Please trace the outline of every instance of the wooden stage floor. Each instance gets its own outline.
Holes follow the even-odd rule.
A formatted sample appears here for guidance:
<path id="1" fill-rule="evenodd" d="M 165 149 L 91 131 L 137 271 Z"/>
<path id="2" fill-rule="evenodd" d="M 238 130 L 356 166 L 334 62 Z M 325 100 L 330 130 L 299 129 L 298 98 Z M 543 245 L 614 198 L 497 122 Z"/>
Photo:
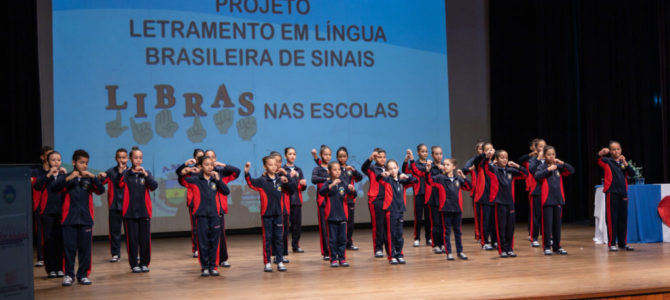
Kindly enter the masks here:
<path id="1" fill-rule="evenodd" d="M 190 240 L 186 238 L 153 239 L 151 273 L 131 274 L 124 252 L 120 263 L 109 263 L 108 242 L 93 242 L 92 286 L 61 287 L 61 279 L 47 279 L 42 269 L 35 268 L 35 299 L 201 299 L 213 297 L 230 299 L 339 298 L 427 299 L 502 298 L 577 298 L 609 297 L 633 294 L 662 293 L 670 292 L 670 244 L 636 244 L 636 251 L 609 253 L 604 245 L 596 245 L 592 242 L 593 226 L 568 225 L 563 227 L 563 246 L 570 254 L 566 256 L 544 256 L 539 248 L 531 248 L 527 240 L 526 224 L 518 224 L 515 239 L 517 258 L 499 258 L 496 251 L 482 251 L 472 238 L 473 226 L 466 223 L 463 227 L 465 252 L 471 259 L 466 261 L 446 261 L 444 255 L 433 254 L 428 246 L 412 247 L 411 227 L 404 231 L 406 265 L 389 265 L 386 258 L 373 258 L 369 228 L 355 230 L 354 240 L 361 249 L 357 251 L 347 251 L 348 260 L 352 266 L 348 268 L 330 268 L 327 262 L 321 260 L 317 232 L 304 232 L 301 245 L 307 251 L 302 254 L 289 253 L 288 273 L 263 273 L 260 235 L 235 235 L 228 238 L 232 268 L 220 268 L 222 277 L 201 278 L 197 260 L 190 257 Z"/>

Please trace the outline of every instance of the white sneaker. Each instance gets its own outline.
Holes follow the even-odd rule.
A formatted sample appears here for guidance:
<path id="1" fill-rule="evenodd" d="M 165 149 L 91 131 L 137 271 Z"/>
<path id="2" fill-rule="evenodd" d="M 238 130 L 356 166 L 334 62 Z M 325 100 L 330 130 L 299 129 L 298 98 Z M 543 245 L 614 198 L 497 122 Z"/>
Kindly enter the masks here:
<path id="1" fill-rule="evenodd" d="M 375 257 L 376 257 L 378 258 L 383 257 L 383 252 L 380 250 L 375 252 Z"/>
<path id="2" fill-rule="evenodd" d="M 495 249 L 489 244 L 486 244 L 481 248 L 488 251 L 493 250 Z"/>
<path id="3" fill-rule="evenodd" d="M 59 270 L 58 272 L 57 270 L 57 277 L 61 278 L 65 276 L 65 273 L 64 272 Z"/>
<path id="4" fill-rule="evenodd" d="M 430 239 L 426 241 L 426 245 L 431 246 L 432 246 L 432 240 Z"/>
<path id="5" fill-rule="evenodd" d="M 224 261 L 220 263 L 220 266 L 227 268 L 231 267 L 231 265 L 232 264 L 228 263 L 228 261 Z"/>
<path id="6" fill-rule="evenodd" d="M 131 269 L 133 273 L 141 273 L 142 271 L 140 267 L 138 266 L 136 266 Z"/>
<path id="7" fill-rule="evenodd" d="M 413 245 L 415 247 L 419 247 L 420 245 L 420 241 L 418 240 L 414 240 Z"/>
<path id="8" fill-rule="evenodd" d="M 397 259 L 399 264 L 406 264 L 406 260 L 402 257 L 398 257 Z"/>
<path id="9" fill-rule="evenodd" d="M 64 276 L 64 280 L 63 281 L 62 286 L 70 286 L 73 284 L 73 280 L 72 277 L 68 276 Z"/>
<path id="10" fill-rule="evenodd" d="M 285 267 L 283 262 L 279 262 L 277 266 L 278 271 L 281 272 L 286 272 L 287 270 L 287 268 Z"/>
<path id="11" fill-rule="evenodd" d="M 532 241 L 531 246 L 534 247 L 540 247 L 540 243 L 536 240 L 534 241 Z"/>
<path id="12" fill-rule="evenodd" d="M 86 277 L 79 279 L 79 282 L 77 283 L 84 285 L 91 285 L 92 283 L 93 282 Z"/>
<path id="13" fill-rule="evenodd" d="M 119 256 L 115 255 L 110 259 L 110 262 L 114 263 L 115 262 L 119 262 L 120 259 Z"/>
<path id="14" fill-rule="evenodd" d="M 459 252 L 461 253 L 458 253 L 458 257 L 463 260 L 467 260 L 468 258 L 463 252 Z"/>
<path id="15" fill-rule="evenodd" d="M 398 263 L 398 262 L 397 258 L 393 258 L 388 262 L 393 265 L 397 265 Z"/>
<path id="16" fill-rule="evenodd" d="M 44 266 L 44 261 L 42 260 L 38 260 L 35 265 L 35 267 L 40 267 Z"/>
<path id="17" fill-rule="evenodd" d="M 618 251 L 618 250 L 617 246 L 611 246 L 609 249 L 609 251 L 614 252 Z"/>
<path id="18" fill-rule="evenodd" d="M 198 251 L 196 250 L 197 251 L 193 252 L 192 256 L 194 257 L 192 258 L 198 258 Z"/>
<path id="19" fill-rule="evenodd" d="M 274 271 L 272 269 L 272 264 L 270 263 L 266 263 L 268 264 L 265 264 L 264 268 L 264 272 L 270 272 Z"/>
<path id="20" fill-rule="evenodd" d="M 448 254 L 447 255 L 447 260 L 454 260 L 454 256 L 450 253 Z"/>

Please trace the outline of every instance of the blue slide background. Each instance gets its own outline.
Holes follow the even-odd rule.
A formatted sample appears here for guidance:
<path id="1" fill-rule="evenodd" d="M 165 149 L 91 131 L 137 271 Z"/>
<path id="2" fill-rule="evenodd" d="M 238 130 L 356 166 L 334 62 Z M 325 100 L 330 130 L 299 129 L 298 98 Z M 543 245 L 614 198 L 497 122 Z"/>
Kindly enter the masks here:
<path id="1" fill-rule="evenodd" d="M 311 1 L 309 14 L 270 14 L 230 12 L 226 6 L 216 13 L 215 1 L 98 1 L 53 1 L 54 125 L 55 148 L 63 153 L 66 162 L 75 149 L 84 148 L 91 154 L 90 169 L 101 171 L 113 166 L 115 148 L 137 145 L 144 151 L 144 166 L 159 179 L 160 187 L 153 195 L 154 217 L 174 217 L 184 204 L 183 189 L 176 184 L 174 169 L 191 156 L 194 148 L 215 149 L 219 161 L 242 168 L 246 161 L 252 161 L 252 176 L 258 176 L 262 171 L 260 158 L 274 150 L 282 152 L 285 146 L 294 146 L 298 152 L 297 165 L 302 167 L 308 182 L 314 165 L 309 151 L 325 143 L 334 150 L 343 144 L 349 148 L 351 164 L 359 168 L 375 146 L 385 147 L 390 158 L 402 161 L 406 148 L 414 149 L 418 143 L 443 146 L 445 158 L 451 155 L 448 91 L 445 12 L 444 1 Z M 275 25 L 274 39 L 224 39 L 131 37 L 130 19 L 134 22 L 134 32 L 141 32 L 143 20 L 178 20 L 184 22 L 267 22 Z M 273 60 L 273 66 L 238 66 L 146 64 L 146 47 L 182 49 L 203 48 L 217 49 L 220 61 L 225 48 L 268 50 Z M 390 102 L 397 103 L 397 117 L 355 118 L 310 118 L 310 103 L 324 103 L 366 104 L 371 115 L 379 102 L 387 109 Z M 314 24 L 323 30 L 328 25 L 382 26 L 386 39 L 374 42 L 354 41 L 315 41 Z M 312 67 L 310 53 L 313 49 L 374 52 L 373 67 Z M 156 133 L 156 115 L 163 109 L 155 107 L 157 100 L 154 85 L 167 84 L 173 87 L 176 104 L 169 109 L 172 119 L 179 126 L 172 137 L 162 137 Z M 195 118 L 186 116 L 185 93 L 198 93 L 203 97 L 202 109 L 208 114 L 198 118 L 207 134 L 201 142 L 194 143 L 187 137 L 187 130 L 193 126 Z M 211 108 L 218 89 L 224 83 L 233 104 L 233 122 L 226 134 L 219 132 L 213 118 L 222 108 Z M 236 123 L 244 117 L 237 110 L 247 110 L 237 99 L 244 92 L 252 92 L 256 133 L 248 140 L 241 139 Z M 290 108 L 297 103 L 303 103 L 304 117 L 299 119 L 284 117 L 275 119 L 267 115 L 263 106 L 284 103 Z M 279 27 L 281 23 L 308 24 L 310 39 L 305 41 L 281 41 Z M 305 66 L 279 66 L 278 49 L 305 49 Z M 258 211 L 257 194 L 245 188 L 242 177 L 230 184 L 241 189 L 241 199 L 230 198 L 229 203 L 239 201 L 253 213 Z M 138 123 L 151 123 L 152 137 L 146 144 L 140 144 L 133 136 L 130 121 L 131 116 Z M 115 119 L 119 111 L 122 125 L 129 127 L 119 137 L 111 137 L 106 130 L 106 123 Z M 128 103 L 127 109 L 107 110 L 109 85 L 116 85 L 117 104 Z M 136 118 L 136 93 L 145 93 L 144 108 L 147 117 Z M 365 194 L 361 183 L 358 187 L 362 198 Z M 105 203 L 96 198 L 97 207 Z M 305 200 L 312 201 L 306 192 Z"/>

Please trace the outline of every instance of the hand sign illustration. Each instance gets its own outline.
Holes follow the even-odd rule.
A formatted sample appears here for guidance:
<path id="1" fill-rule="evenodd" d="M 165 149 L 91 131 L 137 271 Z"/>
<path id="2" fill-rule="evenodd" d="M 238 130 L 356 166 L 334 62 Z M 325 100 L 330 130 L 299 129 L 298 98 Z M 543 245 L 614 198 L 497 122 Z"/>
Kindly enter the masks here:
<path id="1" fill-rule="evenodd" d="M 106 131 L 109 136 L 113 138 L 119 137 L 122 133 L 128 129 L 128 126 L 122 126 L 122 120 L 121 111 L 117 109 L 116 114 L 116 119 L 108 122 L 106 124 Z"/>
<path id="2" fill-rule="evenodd" d="M 199 117 L 197 115 L 194 119 L 193 126 L 187 130 L 187 135 L 189 139 L 190 140 L 194 143 L 198 143 L 202 141 L 206 136 L 206 131 L 202 125 Z"/>
<path id="3" fill-rule="evenodd" d="M 255 117 L 251 116 L 249 117 L 243 118 L 237 121 L 236 126 L 237 126 L 238 134 L 243 140 L 249 141 L 256 134 L 257 130 L 257 123 Z"/>
<path id="4" fill-rule="evenodd" d="M 146 122 L 136 123 L 133 117 L 131 117 L 130 120 L 133 138 L 138 144 L 145 144 L 149 142 L 153 137 L 153 133 L 150 122 Z"/>
<path id="5" fill-rule="evenodd" d="M 173 137 L 174 132 L 179 128 L 179 124 L 172 120 L 172 115 L 170 110 L 166 109 L 161 111 L 156 115 L 155 119 L 156 133 L 160 136 L 164 138 L 169 138 Z"/>
<path id="6" fill-rule="evenodd" d="M 214 121 L 217 128 L 221 134 L 226 134 L 228 130 L 232 125 L 233 123 L 234 111 L 231 109 L 222 109 L 222 110 L 215 114 L 214 117 Z"/>

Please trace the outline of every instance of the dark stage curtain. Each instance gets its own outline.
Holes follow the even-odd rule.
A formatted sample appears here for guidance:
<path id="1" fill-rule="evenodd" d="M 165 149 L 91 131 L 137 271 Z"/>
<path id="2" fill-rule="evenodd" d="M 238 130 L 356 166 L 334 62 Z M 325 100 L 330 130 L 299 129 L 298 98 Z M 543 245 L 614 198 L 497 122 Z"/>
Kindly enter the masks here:
<path id="1" fill-rule="evenodd" d="M 2 13 L 2 31 L 0 38 L 2 42 L 1 52 L 3 78 L 2 83 L 4 96 L 0 124 L 2 132 L 0 136 L 0 163 L 38 163 L 41 144 L 41 126 L 38 71 L 37 33 L 36 6 L 35 1 L 7 1 Z"/>
<path id="2" fill-rule="evenodd" d="M 535 137 L 541 137 L 556 148 L 558 157 L 574 165 L 578 172 L 564 182 L 567 202 L 564 212 L 564 221 L 592 219 L 594 186 L 601 182 L 602 173 L 596 162 L 596 152 L 611 140 L 620 141 L 625 157 L 644 167 L 643 174 L 647 183 L 670 182 L 670 131 L 668 93 L 670 2 L 660 0 L 648 1 L 543 1 L 516 0 L 512 1 L 489 1 L 490 24 L 491 108 L 492 140 L 497 149 L 506 149 L 514 160 L 528 151 L 528 142 Z M 518 220 L 527 218 L 528 203 L 519 184 L 517 191 Z"/>

